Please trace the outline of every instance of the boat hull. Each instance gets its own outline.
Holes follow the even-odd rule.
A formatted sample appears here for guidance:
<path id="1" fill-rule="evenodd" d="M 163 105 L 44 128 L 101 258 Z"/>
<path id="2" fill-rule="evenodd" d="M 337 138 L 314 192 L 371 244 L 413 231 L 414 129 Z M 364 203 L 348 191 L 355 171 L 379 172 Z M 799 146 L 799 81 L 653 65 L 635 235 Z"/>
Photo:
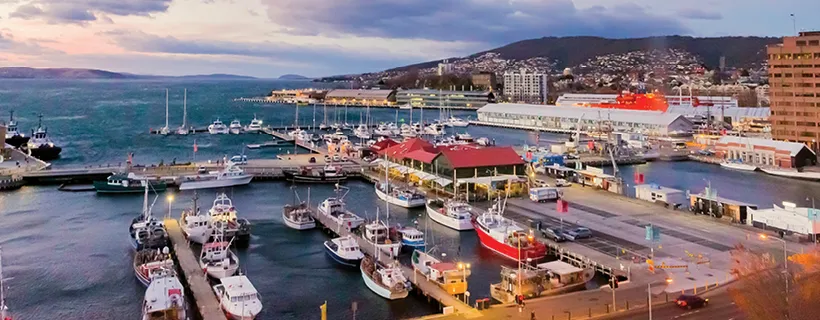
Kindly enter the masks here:
<path id="1" fill-rule="evenodd" d="M 318 176 L 304 175 L 298 174 L 292 171 L 283 171 L 284 177 L 288 180 L 296 182 L 311 183 L 339 183 L 345 181 L 348 177 L 345 175 L 328 177 L 326 176 Z"/>
<path id="2" fill-rule="evenodd" d="M 362 277 L 364 282 L 369 289 L 378 295 L 384 298 L 389 300 L 393 300 L 402 299 L 407 297 L 409 292 L 407 290 L 398 292 L 393 292 L 388 289 L 381 286 L 376 283 L 364 270 L 360 268 Z"/>
<path id="3" fill-rule="evenodd" d="M 760 170 L 768 174 L 777 176 L 790 178 L 803 180 L 814 181 L 820 181 L 820 173 L 816 172 L 800 172 L 792 170 L 778 170 L 761 168 Z"/>
<path id="4" fill-rule="evenodd" d="M 211 230 L 206 225 L 201 227 L 191 228 L 181 227 L 181 229 L 186 238 L 191 242 L 200 244 L 204 244 L 207 240 L 208 241 L 211 235 Z"/>
<path id="5" fill-rule="evenodd" d="M 14 136 L 5 139 L 5 143 L 6 143 L 16 148 L 18 148 L 23 145 L 27 144 L 30 138 L 31 137 L 26 137 L 18 135 L 14 135 Z"/>
<path id="6" fill-rule="evenodd" d="M 325 251 L 329 257 L 339 264 L 349 267 L 358 267 L 362 259 L 349 259 L 342 257 L 329 247 L 327 242 L 331 240 L 329 240 L 324 243 Z"/>
<path id="7" fill-rule="evenodd" d="M 744 171 L 756 171 L 758 168 L 755 166 L 739 163 L 729 163 L 723 162 L 719 164 L 722 165 L 720 166 L 728 169 Z"/>
<path id="8" fill-rule="evenodd" d="M 539 260 L 546 256 L 546 246 L 539 242 L 535 242 L 538 244 L 531 248 L 521 249 L 519 254 L 519 248 L 499 241 L 488 234 L 477 225 L 478 223 L 473 220 L 474 228 L 479 238 L 481 245 L 505 257 L 516 261 L 523 260 L 530 258 L 535 261 Z"/>
<path id="9" fill-rule="evenodd" d="M 391 204 L 406 208 L 414 208 L 423 206 L 427 203 L 425 198 L 415 199 L 409 199 L 405 200 L 396 198 L 388 195 L 381 190 L 376 186 L 375 191 L 379 199 Z"/>
<path id="10" fill-rule="evenodd" d="M 428 216 L 434 221 L 449 228 L 459 231 L 463 231 L 475 229 L 473 225 L 469 219 L 458 220 L 443 214 L 428 204 L 427 209 Z"/>
<path id="11" fill-rule="evenodd" d="M 136 185 L 127 187 L 121 186 L 113 186 L 108 184 L 107 181 L 94 181 L 93 185 L 97 193 L 121 194 L 124 193 L 144 193 L 145 187 Z M 164 182 L 150 182 L 151 189 L 157 192 L 164 192 L 167 188 L 167 184 Z"/>
<path id="12" fill-rule="evenodd" d="M 29 149 L 32 156 L 38 159 L 46 161 L 51 160 L 59 159 L 62 148 L 57 146 L 49 147 L 41 146 L 41 147 Z"/>
<path id="13" fill-rule="evenodd" d="M 218 267 L 201 265 L 204 272 L 209 276 L 215 279 L 220 279 L 232 276 L 237 272 L 238 268 L 238 264 L 234 264 L 227 267 Z"/>
<path id="14" fill-rule="evenodd" d="M 525 295 L 525 298 L 531 298 L 556 295 L 579 291 L 583 290 L 585 288 L 586 282 L 578 283 L 557 288 L 543 291 L 537 294 Z M 496 300 L 502 303 L 513 303 L 515 300 L 515 294 L 506 290 L 498 284 L 490 284 L 491 296 Z"/>
<path id="15" fill-rule="evenodd" d="M 218 180 L 214 179 L 212 180 L 190 181 L 185 181 L 180 185 L 179 190 L 183 191 L 186 190 L 200 189 L 217 188 L 231 187 L 236 186 L 246 185 L 250 183 L 254 176 L 249 175 L 245 175 L 239 177 L 227 179 Z"/>
<path id="16" fill-rule="evenodd" d="M 292 229 L 299 230 L 307 230 L 312 229 L 316 227 L 316 223 L 315 220 L 313 220 L 309 222 L 303 222 L 293 221 L 287 218 L 287 217 L 283 212 L 283 220 L 286 226 Z"/>

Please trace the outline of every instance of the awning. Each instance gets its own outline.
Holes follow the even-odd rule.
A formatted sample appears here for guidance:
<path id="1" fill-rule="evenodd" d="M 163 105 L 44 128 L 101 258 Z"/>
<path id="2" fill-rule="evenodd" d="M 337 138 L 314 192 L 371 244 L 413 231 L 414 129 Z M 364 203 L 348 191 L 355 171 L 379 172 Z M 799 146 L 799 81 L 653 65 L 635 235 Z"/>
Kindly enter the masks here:
<path id="1" fill-rule="evenodd" d="M 498 176 L 490 176 L 484 177 L 466 178 L 458 179 L 457 181 L 460 186 L 460 184 L 469 183 L 485 185 L 489 185 L 495 182 L 507 181 L 511 181 L 516 182 L 521 181 L 521 178 L 515 175 L 500 175 Z"/>
<path id="2" fill-rule="evenodd" d="M 437 176 L 415 169 L 410 169 L 409 173 L 417 176 L 419 179 L 424 180 L 432 180 L 436 178 L 437 178 Z"/>
<path id="3" fill-rule="evenodd" d="M 441 186 L 444 187 L 451 184 L 452 182 L 451 180 L 442 178 L 435 178 L 434 181 Z"/>

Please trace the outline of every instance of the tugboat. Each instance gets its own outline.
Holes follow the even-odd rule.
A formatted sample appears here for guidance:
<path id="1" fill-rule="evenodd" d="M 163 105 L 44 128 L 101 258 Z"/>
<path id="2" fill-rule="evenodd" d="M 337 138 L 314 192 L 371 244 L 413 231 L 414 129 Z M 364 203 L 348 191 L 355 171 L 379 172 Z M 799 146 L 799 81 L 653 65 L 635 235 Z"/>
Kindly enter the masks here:
<path id="1" fill-rule="evenodd" d="M 138 177 L 132 172 L 126 175 L 115 173 L 108 177 L 106 181 L 94 181 L 93 185 L 97 193 L 138 193 L 143 191 L 145 184 L 149 184 L 149 187 L 156 192 L 162 192 L 166 190 L 167 186 L 164 181 L 150 181 L 143 177 Z"/>
<path id="2" fill-rule="evenodd" d="M 43 161 L 53 160 L 58 158 L 62 149 L 61 147 L 57 146 L 48 138 L 47 129 L 42 127 L 42 114 L 38 115 L 39 121 L 37 129 L 32 129 L 32 134 L 31 138 L 25 146 L 25 148 L 30 155 Z"/>
<path id="3" fill-rule="evenodd" d="M 5 138 L 5 143 L 9 144 L 16 148 L 18 148 L 25 144 L 29 141 L 30 137 L 26 137 L 18 132 L 18 126 L 16 121 L 14 121 L 13 115 L 14 111 L 10 111 L 10 119 L 7 124 L 7 128 Z"/>

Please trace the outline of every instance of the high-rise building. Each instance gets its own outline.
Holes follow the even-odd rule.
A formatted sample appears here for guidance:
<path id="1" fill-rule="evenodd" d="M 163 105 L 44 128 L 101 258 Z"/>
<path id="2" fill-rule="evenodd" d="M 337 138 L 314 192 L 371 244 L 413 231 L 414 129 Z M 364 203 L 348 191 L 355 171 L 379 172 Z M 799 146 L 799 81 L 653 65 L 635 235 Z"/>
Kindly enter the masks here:
<path id="1" fill-rule="evenodd" d="M 514 102 L 539 103 L 546 103 L 548 94 L 548 75 L 539 73 L 529 73 L 523 69 L 519 72 L 506 72 L 504 75 L 504 82 L 503 93 L 506 98 Z"/>
<path id="2" fill-rule="evenodd" d="M 818 150 L 817 144 L 820 139 L 820 112 L 820 67 L 820 30 L 811 32 L 800 32 L 798 36 L 784 37 L 781 44 L 767 46 L 770 92 L 772 137 L 776 139 L 802 142 L 808 145 L 812 150 Z"/>
<path id="3" fill-rule="evenodd" d="M 438 76 L 443 76 L 447 74 L 452 73 L 452 64 L 447 61 L 449 60 L 444 60 L 443 62 L 438 64 L 438 73 L 437 71 Z"/>

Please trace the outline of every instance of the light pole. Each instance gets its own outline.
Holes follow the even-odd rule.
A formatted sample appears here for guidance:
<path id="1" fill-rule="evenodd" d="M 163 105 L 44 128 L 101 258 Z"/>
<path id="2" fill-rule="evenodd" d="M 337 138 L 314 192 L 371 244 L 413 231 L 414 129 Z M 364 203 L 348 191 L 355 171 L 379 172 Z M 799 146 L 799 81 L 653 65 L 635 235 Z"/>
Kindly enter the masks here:
<path id="1" fill-rule="evenodd" d="M 652 308 L 651 289 L 651 283 L 648 283 L 647 286 L 648 302 L 649 320 L 652 320 Z"/>
<path id="2" fill-rule="evenodd" d="M 174 199 L 174 195 L 173 194 L 169 194 L 167 197 L 168 207 L 168 212 L 167 217 L 170 218 L 172 213 L 172 209 L 171 206 Z"/>
<path id="3" fill-rule="evenodd" d="M 785 240 L 775 237 L 769 237 L 765 234 L 760 234 L 759 237 L 764 240 L 767 239 L 774 239 L 779 241 L 783 243 L 784 257 L 784 267 L 785 289 L 785 296 L 784 294 L 786 305 L 786 319 L 790 318 L 789 315 L 789 301 L 788 297 L 789 291 L 789 280 L 788 265 L 788 261 L 787 244 Z"/>

